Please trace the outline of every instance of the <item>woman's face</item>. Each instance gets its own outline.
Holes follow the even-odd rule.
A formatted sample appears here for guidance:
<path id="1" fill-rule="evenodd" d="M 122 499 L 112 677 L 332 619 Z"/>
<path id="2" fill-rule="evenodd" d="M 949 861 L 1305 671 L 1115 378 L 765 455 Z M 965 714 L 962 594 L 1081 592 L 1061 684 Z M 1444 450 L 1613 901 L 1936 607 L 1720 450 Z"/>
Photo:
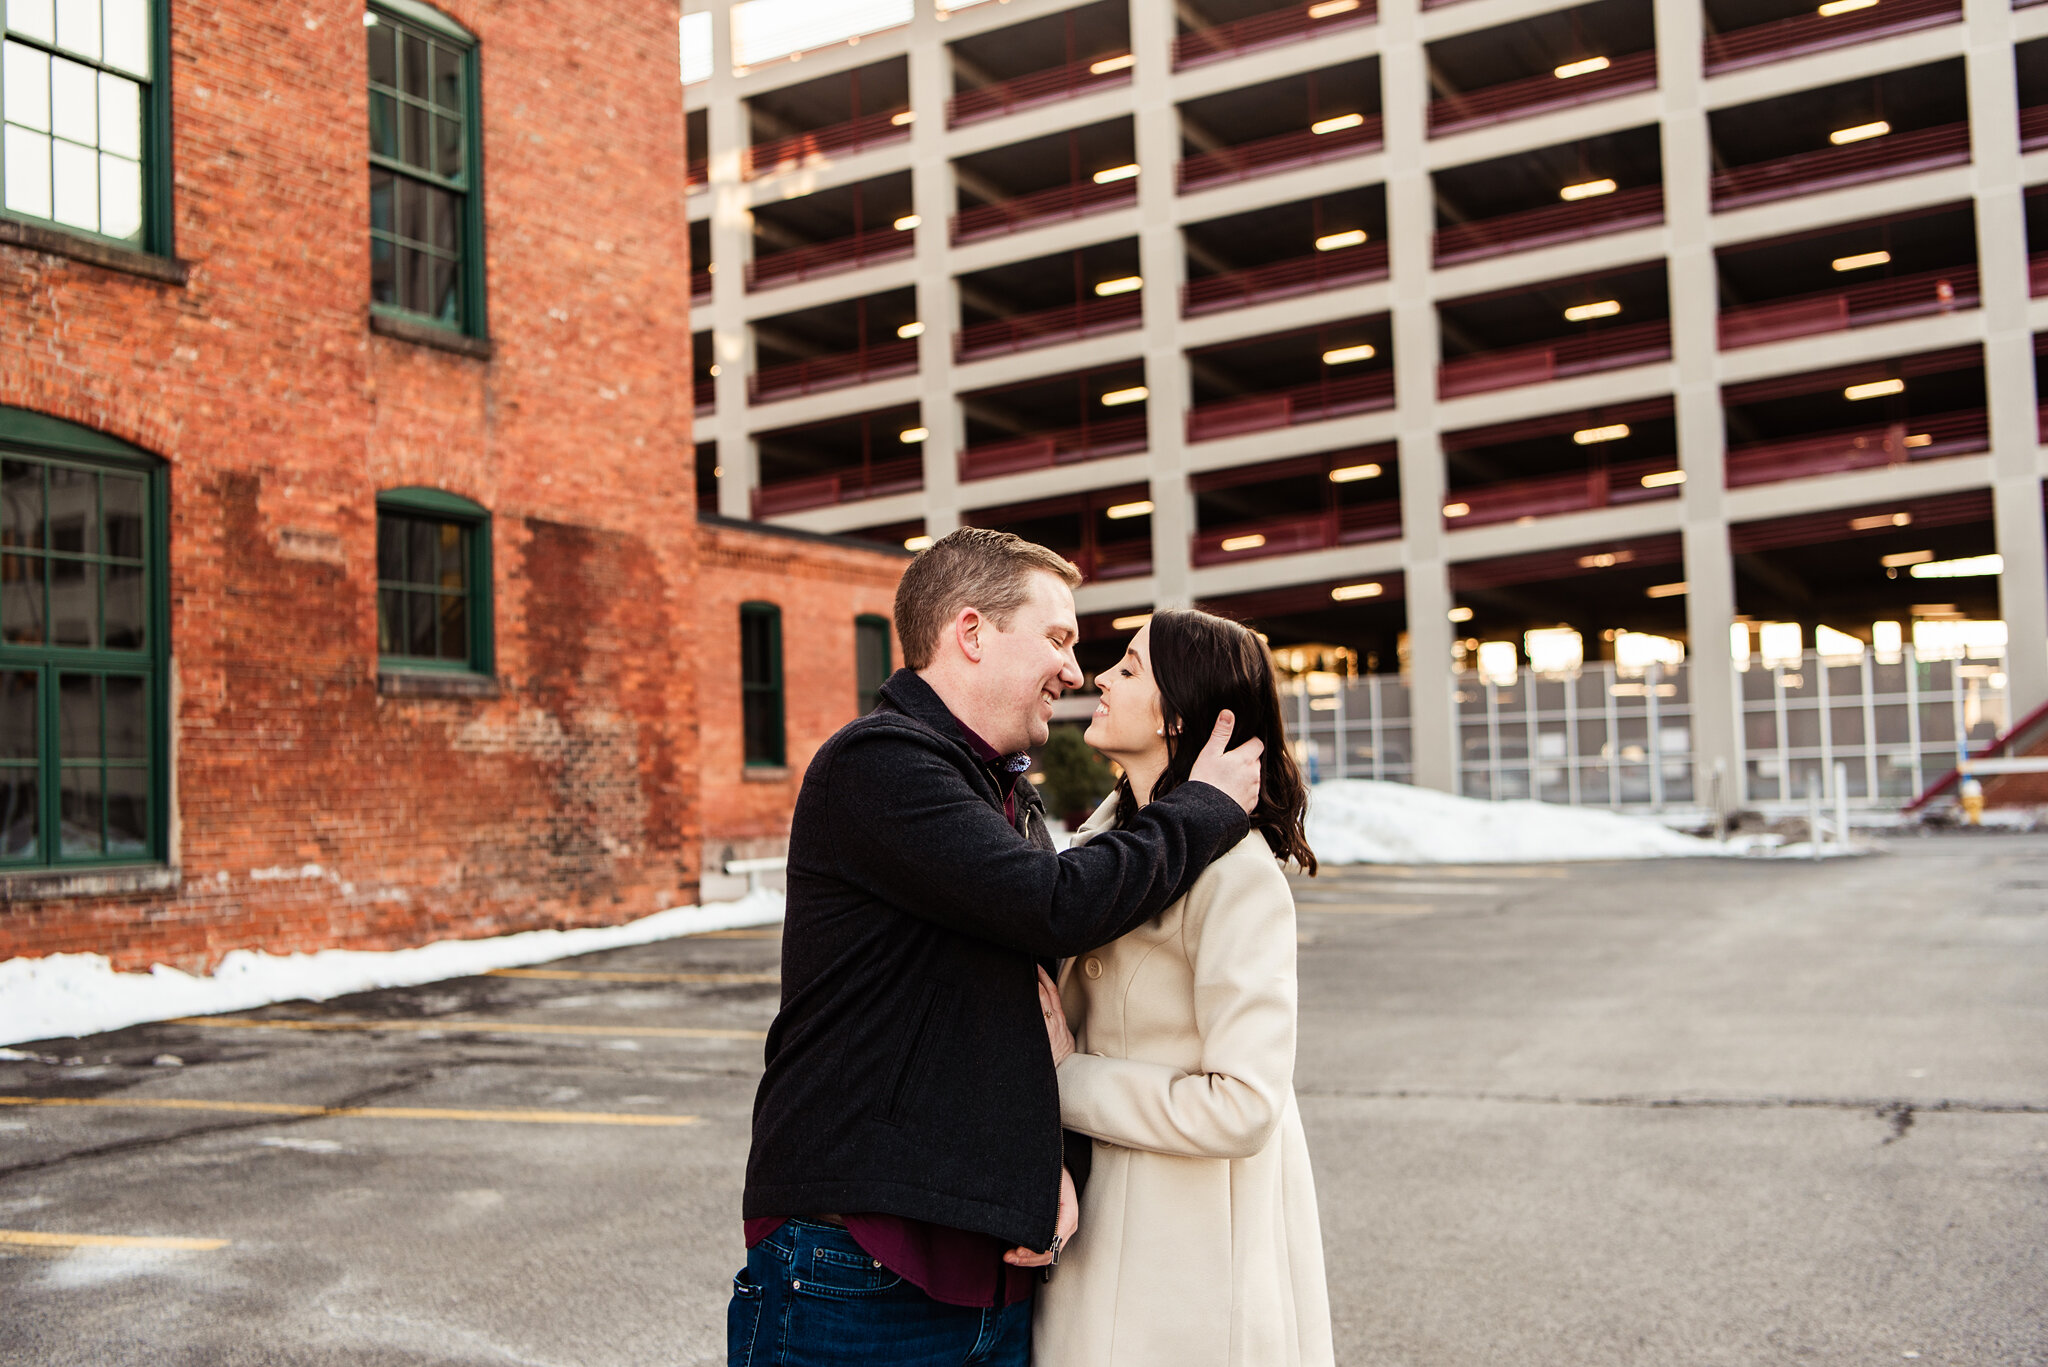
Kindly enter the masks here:
<path id="1" fill-rule="evenodd" d="M 1083 739 L 1098 752 L 1130 767 L 1133 760 L 1155 760 L 1162 768 L 1168 752 L 1166 739 L 1160 734 L 1163 723 L 1160 695 L 1151 667 L 1148 624 L 1138 630 L 1121 661 L 1096 677 L 1102 695 Z"/>

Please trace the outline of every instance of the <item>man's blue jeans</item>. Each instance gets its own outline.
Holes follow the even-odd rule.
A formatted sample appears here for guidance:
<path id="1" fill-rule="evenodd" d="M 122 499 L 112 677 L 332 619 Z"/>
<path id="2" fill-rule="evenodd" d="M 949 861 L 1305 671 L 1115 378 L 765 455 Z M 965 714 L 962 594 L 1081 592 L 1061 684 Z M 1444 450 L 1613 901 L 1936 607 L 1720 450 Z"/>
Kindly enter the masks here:
<path id="1" fill-rule="evenodd" d="M 1029 1367 L 1032 1302 L 982 1310 L 939 1303 L 870 1257 L 842 1227 L 793 1219 L 749 1251 L 747 1266 L 735 1277 L 728 1315 L 728 1367 Z"/>

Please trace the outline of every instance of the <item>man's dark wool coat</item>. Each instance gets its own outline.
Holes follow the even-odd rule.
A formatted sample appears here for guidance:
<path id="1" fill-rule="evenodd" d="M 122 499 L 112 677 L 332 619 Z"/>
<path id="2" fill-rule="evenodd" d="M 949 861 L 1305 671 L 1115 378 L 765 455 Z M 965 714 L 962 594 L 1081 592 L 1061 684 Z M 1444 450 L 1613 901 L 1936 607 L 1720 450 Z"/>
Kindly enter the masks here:
<path id="1" fill-rule="evenodd" d="M 766 1038 L 766 1071 L 757 1093 L 743 1207 L 745 1218 L 880 1212 L 992 1235 L 1009 1244 L 1044 1250 L 1054 1237 L 1063 1149 L 1056 1079 L 1036 987 L 1036 966 L 1107 944 L 1160 912 L 1249 830 L 1246 814 L 1217 787 L 1189 782 L 1142 809 L 1131 828 L 1104 833 L 1077 850 L 1054 852 L 1036 790 L 1020 780 L 1016 826 L 1007 821 L 995 782 L 934 690 L 906 669 L 886 681 L 876 710 L 836 732 L 809 765 L 795 809 L 790 840 L 780 1011 Z"/>

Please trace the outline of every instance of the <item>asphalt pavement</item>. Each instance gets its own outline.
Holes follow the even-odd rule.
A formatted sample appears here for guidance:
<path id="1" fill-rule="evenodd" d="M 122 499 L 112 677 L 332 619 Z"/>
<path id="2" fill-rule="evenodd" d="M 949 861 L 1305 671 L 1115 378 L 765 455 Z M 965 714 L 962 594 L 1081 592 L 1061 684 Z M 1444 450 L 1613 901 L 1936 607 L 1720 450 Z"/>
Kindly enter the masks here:
<path id="1" fill-rule="evenodd" d="M 1886 855 L 1829 862 L 1678 861 L 1561 866 L 1337 869 L 1297 884 L 1303 1003 L 1297 1086 L 1317 1170 L 1340 1364 L 1374 1367 L 1925 1363 L 2009 1367 L 2048 1365 L 2048 836 L 1957 835 L 1894 840 Z M 737 1202 L 762 1036 L 774 1012 L 778 940 L 770 930 L 723 932 L 482 977 L 19 1047 L 43 1061 L 0 1061 L 0 1364 L 301 1367 L 598 1367 L 722 1363 L 725 1288 L 742 1255 Z"/>

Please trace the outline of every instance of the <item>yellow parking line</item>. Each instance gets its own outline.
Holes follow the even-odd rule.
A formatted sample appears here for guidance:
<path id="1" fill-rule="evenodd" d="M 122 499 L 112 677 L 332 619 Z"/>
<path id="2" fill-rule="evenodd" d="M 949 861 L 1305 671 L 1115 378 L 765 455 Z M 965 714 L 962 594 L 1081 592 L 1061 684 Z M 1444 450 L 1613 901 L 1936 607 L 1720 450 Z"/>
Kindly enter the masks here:
<path id="1" fill-rule="evenodd" d="M 357 1117 L 387 1119 L 486 1121 L 490 1122 L 630 1126 L 679 1126 L 697 1123 L 697 1116 L 507 1109 L 468 1109 L 364 1106 L 358 1107 L 332 1107 L 300 1104 L 176 1098 L 47 1098 L 0 1095 L 0 1106 L 61 1107 L 69 1106 L 219 1112 L 321 1118 Z"/>
<path id="2" fill-rule="evenodd" d="M 750 983 L 772 984 L 780 981 L 778 973 L 710 972 L 692 973 L 635 972 L 631 971 L 587 971 L 509 968 L 488 971 L 484 976 L 499 976 L 513 978 L 555 980 L 579 980 L 619 982 L 718 983 Z"/>
<path id="3" fill-rule="evenodd" d="M 11 1230 L 0 1230 L 0 1244 L 69 1248 L 118 1248 L 209 1251 L 229 1246 L 230 1240 L 163 1237 L 122 1236 Z"/>
<path id="4" fill-rule="evenodd" d="M 336 1020 L 258 1019 L 226 1017 L 176 1018 L 165 1023 L 211 1028 L 278 1029 L 308 1031 L 407 1031 L 452 1034 L 501 1034 L 720 1039 L 760 1041 L 766 1038 L 765 1032 L 697 1027 L 613 1026 L 537 1023 L 454 1022 L 430 1020 Z"/>

